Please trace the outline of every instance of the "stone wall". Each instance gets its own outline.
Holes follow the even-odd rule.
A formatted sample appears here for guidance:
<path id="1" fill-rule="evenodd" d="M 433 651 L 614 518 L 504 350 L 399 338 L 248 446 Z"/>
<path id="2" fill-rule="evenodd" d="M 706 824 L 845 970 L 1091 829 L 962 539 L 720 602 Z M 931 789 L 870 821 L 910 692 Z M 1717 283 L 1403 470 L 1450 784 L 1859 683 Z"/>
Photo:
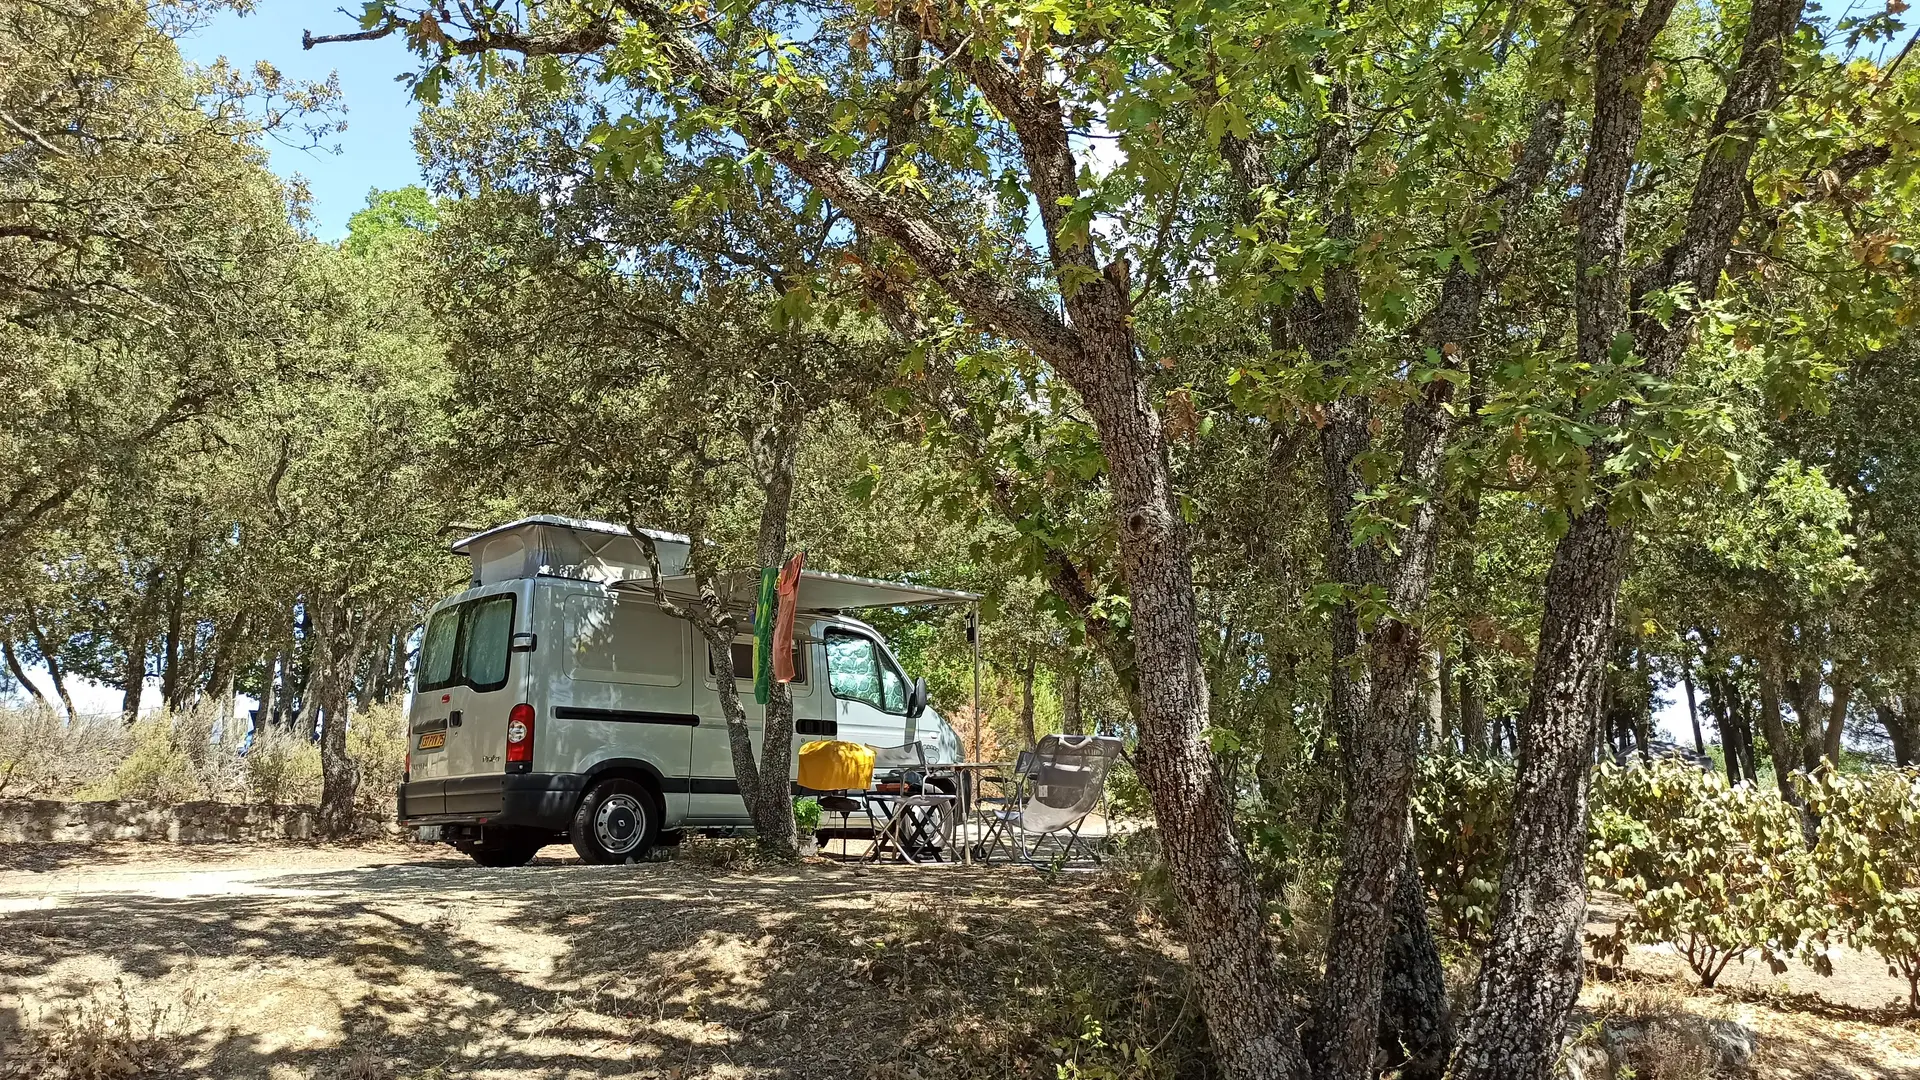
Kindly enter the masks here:
<path id="1" fill-rule="evenodd" d="M 318 817 L 317 807 L 309 805 L 275 807 L 204 802 L 192 802 L 170 807 L 127 801 L 75 802 L 27 799 L 0 799 L 0 842 L 90 842 L 111 840 L 162 841 L 176 843 L 204 843 L 313 838 Z"/>

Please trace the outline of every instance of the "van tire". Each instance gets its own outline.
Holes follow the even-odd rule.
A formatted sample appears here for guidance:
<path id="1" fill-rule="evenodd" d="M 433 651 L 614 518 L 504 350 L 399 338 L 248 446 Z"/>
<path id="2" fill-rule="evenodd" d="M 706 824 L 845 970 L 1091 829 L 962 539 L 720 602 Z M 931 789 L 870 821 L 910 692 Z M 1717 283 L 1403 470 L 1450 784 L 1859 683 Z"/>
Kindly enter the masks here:
<path id="1" fill-rule="evenodd" d="M 609 778 L 593 785 L 582 799 L 573 816 L 569 830 L 570 840 L 584 862 L 595 864 L 631 863 L 642 861 L 656 841 L 659 826 L 657 804 L 652 794 L 638 782 L 622 778 Z"/>

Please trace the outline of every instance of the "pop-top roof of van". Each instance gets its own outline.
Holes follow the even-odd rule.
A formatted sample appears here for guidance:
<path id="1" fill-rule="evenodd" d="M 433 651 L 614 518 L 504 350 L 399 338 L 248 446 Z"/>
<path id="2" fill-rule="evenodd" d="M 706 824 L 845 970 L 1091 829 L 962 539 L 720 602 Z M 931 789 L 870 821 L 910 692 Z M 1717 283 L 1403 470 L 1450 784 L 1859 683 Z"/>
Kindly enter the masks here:
<path id="1" fill-rule="evenodd" d="M 597 520 L 572 518 L 559 515 L 543 514 L 520 519 L 490 528 L 456 541 L 449 549 L 453 555 L 467 555 L 474 544 L 502 533 L 534 525 L 544 525 L 581 532 L 589 532 L 623 537 L 633 535 L 626 526 Z M 672 543 L 687 544 L 689 539 L 684 535 L 644 528 L 643 533 L 655 540 Z"/>
<path id="2" fill-rule="evenodd" d="M 822 613 L 887 607 L 971 604 L 981 599 L 981 594 L 814 570 L 803 570 L 796 610 L 812 613 Z M 661 578 L 663 592 L 675 600 L 692 601 L 697 593 L 692 575 L 679 575 Z M 734 597 L 750 598 L 758 578 L 750 572 L 722 575 L 721 590 Z M 614 586 L 624 591 L 652 595 L 651 583 L 643 581 L 623 581 Z"/>

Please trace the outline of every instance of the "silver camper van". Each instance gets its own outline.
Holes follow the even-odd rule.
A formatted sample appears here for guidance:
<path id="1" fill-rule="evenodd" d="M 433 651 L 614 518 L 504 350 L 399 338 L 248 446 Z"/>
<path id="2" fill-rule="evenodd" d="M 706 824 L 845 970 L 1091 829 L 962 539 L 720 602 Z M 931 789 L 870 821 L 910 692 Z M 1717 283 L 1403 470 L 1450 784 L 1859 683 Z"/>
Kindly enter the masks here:
<path id="1" fill-rule="evenodd" d="M 427 616 L 409 709 L 406 775 L 397 795 L 402 826 L 430 828 L 486 866 L 521 865 L 546 844 L 567 838 L 587 862 L 631 862 L 686 829 L 751 825 L 737 785 L 709 649 L 696 629 L 657 606 L 646 553 L 625 527 L 604 523 L 538 515 L 459 540 L 451 550 L 472 559 L 472 585 L 434 606 Z M 847 611 L 918 604 L 973 604 L 976 594 L 807 571 L 796 603 L 795 755 L 803 742 L 831 738 L 887 747 L 918 741 L 930 762 L 952 762 L 962 757 L 958 734 L 926 704 L 925 683 L 907 676 L 881 636 Z M 650 532 L 660 561 L 662 589 L 671 597 L 692 598 L 685 537 Z M 734 644 L 734 670 L 743 676 L 751 671 L 751 637 L 743 633 Z M 754 704 L 749 677 L 738 683 L 758 742 L 763 709 Z M 751 596 L 744 581 L 734 594 Z"/>

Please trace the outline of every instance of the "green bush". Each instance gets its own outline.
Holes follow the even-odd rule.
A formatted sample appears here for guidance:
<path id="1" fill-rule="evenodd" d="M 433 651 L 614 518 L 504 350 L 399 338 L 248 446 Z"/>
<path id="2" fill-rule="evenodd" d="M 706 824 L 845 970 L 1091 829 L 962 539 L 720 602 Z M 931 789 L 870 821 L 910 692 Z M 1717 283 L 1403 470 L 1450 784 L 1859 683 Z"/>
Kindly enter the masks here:
<path id="1" fill-rule="evenodd" d="M 133 726 L 131 750 L 106 776 L 82 788 L 78 794 L 81 800 L 137 800 L 164 806 L 171 806 L 207 797 L 201 773 L 189 753 L 175 736 L 175 727 L 168 716 L 153 716 L 139 721 Z"/>
<path id="2" fill-rule="evenodd" d="M 1423 877 L 1434 895 L 1445 929 L 1460 942 L 1478 946 L 1486 944 L 1497 904 L 1500 874 L 1506 855 L 1514 776 L 1512 762 L 1447 755 L 1421 759 L 1413 800 L 1413 837 Z"/>
<path id="3" fill-rule="evenodd" d="M 1669 943 L 1685 958 L 1703 986 L 1711 987 L 1728 964 L 1757 950 L 1776 973 L 1786 970 L 1786 961 L 1805 946 L 1816 965 L 1825 965 L 1825 954 L 1818 947 L 1827 912 L 1795 811 L 1771 793 L 1749 785 L 1731 788 L 1721 777 L 1679 761 L 1664 760 L 1623 767 L 1603 763 L 1594 776 L 1587 860 L 1590 886 L 1615 892 L 1632 905 L 1612 934 L 1591 939 L 1597 954 L 1619 965 L 1629 943 Z"/>
<path id="4" fill-rule="evenodd" d="M 241 801 L 268 806 L 280 806 L 318 803 L 321 785 L 321 764 L 318 746 L 303 734 L 281 728 L 263 727 L 257 730 L 244 758 L 244 790 L 240 793 Z"/>
<path id="5" fill-rule="evenodd" d="M 359 780 L 355 796 L 356 813 L 380 821 L 392 820 L 395 788 L 402 782 L 409 742 L 403 709 L 398 704 L 384 704 L 356 710 L 350 715 L 346 752 L 357 768 Z M 317 779 L 312 801 L 318 801 Z M 314 761 L 317 778 L 318 756 L 316 747 Z"/>
<path id="6" fill-rule="evenodd" d="M 1820 818 L 1820 833 L 1810 858 L 1818 869 L 1834 919 L 1854 944 L 1882 956 L 1892 974 L 1906 978 L 1909 985 L 1909 1011 L 1920 1016 L 1920 770 L 1908 769 L 1855 773 L 1824 771 L 1804 785 L 1810 809 Z"/>
<path id="7" fill-rule="evenodd" d="M 817 831 L 822 820 L 822 810 L 816 798 L 804 797 L 794 800 L 794 811 L 798 832 L 803 838 Z"/>

